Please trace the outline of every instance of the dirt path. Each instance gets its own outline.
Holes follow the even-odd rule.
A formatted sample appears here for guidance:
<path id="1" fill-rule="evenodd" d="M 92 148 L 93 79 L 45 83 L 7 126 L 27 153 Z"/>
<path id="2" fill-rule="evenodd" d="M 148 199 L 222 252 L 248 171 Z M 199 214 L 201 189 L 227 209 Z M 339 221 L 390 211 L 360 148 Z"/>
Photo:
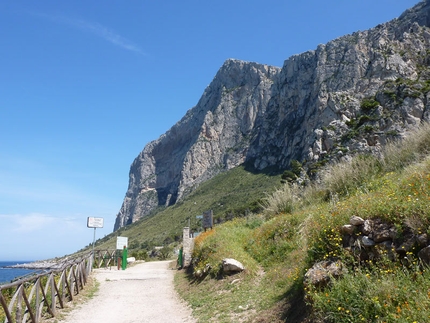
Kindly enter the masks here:
<path id="1" fill-rule="evenodd" d="M 147 323 L 193 323 L 197 322 L 191 317 L 191 310 L 181 301 L 174 291 L 173 282 L 174 270 L 169 269 L 169 260 L 137 264 L 124 270 L 111 269 L 97 269 L 92 273 L 100 284 L 99 290 L 93 298 L 78 306 L 69 313 L 65 317 L 60 323 Z"/>

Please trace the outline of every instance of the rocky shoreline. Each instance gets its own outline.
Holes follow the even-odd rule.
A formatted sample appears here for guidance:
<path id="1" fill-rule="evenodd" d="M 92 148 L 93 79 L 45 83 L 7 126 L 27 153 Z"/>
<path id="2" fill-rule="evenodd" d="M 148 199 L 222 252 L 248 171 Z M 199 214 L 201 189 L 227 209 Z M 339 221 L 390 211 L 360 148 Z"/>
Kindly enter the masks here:
<path id="1" fill-rule="evenodd" d="M 51 260 L 38 261 L 34 262 L 19 264 L 2 267 L 4 268 L 21 269 L 38 270 L 42 270 L 59 269 L 63 267 L 66 260 L 62 259 L 57 261 Z"/>

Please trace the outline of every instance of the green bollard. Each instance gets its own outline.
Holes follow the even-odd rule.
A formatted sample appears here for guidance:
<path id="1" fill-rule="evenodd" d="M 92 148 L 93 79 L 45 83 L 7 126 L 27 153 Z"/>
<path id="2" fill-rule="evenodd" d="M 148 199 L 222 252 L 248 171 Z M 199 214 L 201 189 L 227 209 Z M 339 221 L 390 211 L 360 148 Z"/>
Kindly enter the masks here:
<path id="1" fill-rule="evenodd" d="M 122 262 L 122 270 L 125 270 L 127 266 L 127 249 L 125 245 L 123 249 Z"/>
<path id="2" fill-rule="evenodd" d="M 183 248 L 181 247 L 179 251 L 178 258 L 178 265 L 181 270 L 183 266 Z"/>

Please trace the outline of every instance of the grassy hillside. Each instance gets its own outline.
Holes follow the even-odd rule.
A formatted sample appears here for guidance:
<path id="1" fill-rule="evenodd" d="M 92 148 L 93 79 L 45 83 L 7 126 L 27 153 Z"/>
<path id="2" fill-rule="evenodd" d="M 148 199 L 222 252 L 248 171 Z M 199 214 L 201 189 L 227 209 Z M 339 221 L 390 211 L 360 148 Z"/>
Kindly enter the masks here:
<path id="1" fill-rule="evenodd" d="M 430 126 L 426 124 L 401 143 L 395 143 L 387 147 L 381 157 L 357 156 L 350 161 L 330 166 L 323 175 L 321 182 L 305 186 L 289 184 L 278 189 L 270 196 L 266 196 L 266 207 L 263 211 L 222 224 L 196 238 L 194 256 L 194 267 L 187 272 L 179 272 L 175 279 L 177 289 L 185 300 L 189 302 L 199 322 L 417 322 L 430 322 L 430 270 L 420 261 L 414 248 L 403 258 L 389 256 L 382 250 L 374 260 L 359 260 L 342 246 L 341 225 L 349 223 L 350 216 L 359 216 L 366 219 L 379 219 L 398 228 L 398 239 L 406 239 L 404 232 L 430 237 Z M 304 274 L 314 263 L 326 259 L 338 259 L 346 265 L 348 270 L 340 279 L 334 280 L 327 286 L 318 288 L 304 283 Z M 233 257 L 245 265 L 246 270 L 238 275 L 224 276 L 220 266 L 222 258 Z"/>
<path id="2" fill-rule="evenodd" d="M 237 217 L 241 217 L 251 212 L 258 212 L 261 208 L 262 198 L 272 193 L 280 184 L 280 175 L 276 175 L 264 173 L 255 173 L 247 171 L 244 167 L 237 167 L 214 178 L 204 183 L 184 200 L 171 207 L 156 210 L 153 215 L 140 220 L 101 239 L 96 242 L 96 249 L 115 249 L 117 236 L 124 236 L 129 238 L 129 250 L 131 254 L 138 251 L 150 251 L 153 246 L 169 245 L 173 242 L 182 239 L 182 228 L 187 225 L 189 220 L 193 231 L 201 231 L 201 223 L 196 219 L 196 215 L 201 215 L 204 211 L 213 210 L 215 224 Z"/>

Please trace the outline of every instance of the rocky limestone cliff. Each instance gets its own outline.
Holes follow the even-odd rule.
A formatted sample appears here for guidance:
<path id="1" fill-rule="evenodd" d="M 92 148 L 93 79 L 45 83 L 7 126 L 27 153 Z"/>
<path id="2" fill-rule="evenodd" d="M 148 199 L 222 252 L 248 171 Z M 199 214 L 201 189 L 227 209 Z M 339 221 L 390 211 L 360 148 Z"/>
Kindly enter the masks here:
<path id="1" fill-rule="evenodd" d="M 394 136 L 402 136 L 406 130 L 416 126 L 424 119 L 429 119 L 428 93 L 429 87 L 430 38 L 429 1 L 425 1 L 407 11 L 399 18 L 366 31 L 353 33 L 319 46 L 316 50 L 291 57 L 285 63 L 277 81 L 274 85 L 264 121 L 257 137 L 251 144 L 247 158 L 254 159 L 255 168 L 261 169 L 273 165 L 287 167 L 292 158 L 300 161 L 307 160 L 319 160 L 329 154 L 343 155 L 355 151 L 374 151 Z"/>
<path id="2" fill-rule="evenodd" d="M 131 165 L 129 179 L 129 187 L 115 224 L 115 230 L 123 226 L 134 222 L 158 206 L 168 206 L 173 204 L 202 182 L 223 171 L 230 169 L 243 163 L 250 143 L 250 139 L 256 123 L 261 123 L 270 97 L 271 87 L 281 68 L 229 59 L 225 62 L 195 107 L 189 110 L 181 120 L 157 140 L 148 144 Z"/>
<path id="3" fill-rule="evenodd" d="M 159 206 L 169 206 L 185 196 L 201 183 L 217 174 L 247 162 L 260 171 L 270 166 L 282 170 L 287 169 L 293 159 L 301 162 L 310 170 L 323 162 L 336 158 L 345 158 L 357 152 L 377 152 L 387 141 L 404 136 L 408 130 L 429 119 L 430 63 L 430 0 L 419 3 L 398 18 L 365 31 L 343 36 L 324 45 L 319 45 L 316 50 L 293 56 L 286 60 L 282 69 L 270 66 L 236 60 L 227 60 L 218 72 L 195 107 L 189 110 L 184 117 L 159 139 L 148 144 L 131 165 L 129 185 L 123 204 L 117 216 L 114 230 L 131 223 L 146 215 Z"/>

